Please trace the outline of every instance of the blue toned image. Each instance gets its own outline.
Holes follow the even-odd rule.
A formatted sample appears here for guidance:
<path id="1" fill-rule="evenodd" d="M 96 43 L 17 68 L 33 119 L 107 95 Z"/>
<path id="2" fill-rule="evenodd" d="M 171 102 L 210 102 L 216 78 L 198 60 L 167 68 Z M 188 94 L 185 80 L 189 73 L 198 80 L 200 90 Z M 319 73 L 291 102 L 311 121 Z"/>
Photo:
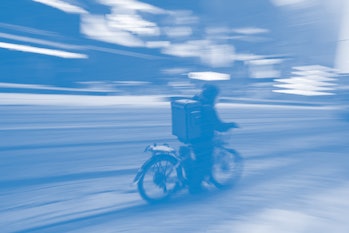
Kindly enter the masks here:
<path id="1" fill-rule="evenodd" d="M 242 158 L 235 150 L 225 148 L 220 140 L 215 137 L 215 132 L 225 132 L 232 128 L 238 127 L 235 123 L 224 123 L 218 117 L 214 105 L 219 92 L 219 88 L 213 85 L 205 84 L 200 94 L 196 95 L 191 99 L 177 100 L 171 103 L 172 117 L 172 133 L 187 146 L 180 146 L 178 154 L 175 149 L 166 144 L 159 146 L 155 144 L 147 147 L 146 150 L 151 152 L 151 158 L 147 160 L 138 172 L 134 180 L 138 185 L 138 190 L 143 199 L 151 203 L 168 201 L 166 200 L 183 188 L 187 188 L 191 194 L 197 194 L 202 193 L 208 189 L 202 186 L 205 181 L 208 185 L 211 183 L 218 188 L 225 188 L 234 186 L 241 176 L 243 168 L 242 162 Z"/>
<path id="2" fill-rule="evenodd" d="M 309 233 L 349 233 L 349 156 L 349 0 L 198 0 L 194 1 L 140 0 L 10 0 L 0 4 L 0 233 L 44 232 L 51 233 L 123 233 L 237 233 L 256 232 Z"/>

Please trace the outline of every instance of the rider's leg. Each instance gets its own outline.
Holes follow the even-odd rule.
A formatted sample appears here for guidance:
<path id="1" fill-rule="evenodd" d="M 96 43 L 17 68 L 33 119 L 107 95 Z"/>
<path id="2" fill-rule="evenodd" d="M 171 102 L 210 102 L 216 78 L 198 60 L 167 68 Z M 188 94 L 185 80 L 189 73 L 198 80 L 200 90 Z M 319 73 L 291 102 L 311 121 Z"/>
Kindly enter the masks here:
<path id="1" fill-rule="evenodd" d="M 189 191 L 193 193 L 197 193 L 202 191 L 202 182 L 206 176 L 210 174 L 211 171 L 212 161 L 213 146 L 211 141 L 202 141 L 202 142 L 191 145 L 193 146 L 193 150 L 195 154 L 195 158 L 192 171 L 188 178 L 188 179 L 190 183 L 189 187 Z"/>

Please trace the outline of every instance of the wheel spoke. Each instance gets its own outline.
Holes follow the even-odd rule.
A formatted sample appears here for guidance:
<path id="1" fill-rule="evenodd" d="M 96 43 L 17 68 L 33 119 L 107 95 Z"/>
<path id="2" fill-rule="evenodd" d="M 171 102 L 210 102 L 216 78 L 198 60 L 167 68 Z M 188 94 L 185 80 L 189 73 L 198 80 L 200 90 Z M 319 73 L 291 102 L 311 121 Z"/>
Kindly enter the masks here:
<path id="1" fill-rule="evenodd" d="M 220 187 L 229 186 L 235 183 L 240 178 L 242 171 L 242 158 L 236 154 L 230 151 L 221 148 L 217 148 L 214 155 L 214 163 L 212 171 L 212 175 L 213 183 L 218 187 Z"/>
<path id="2" fill-rule="evenodd" d="M 167 157 L 164 156 L 163 158 L 158 158 L 148 165 L 143 176 L 138 184 L 138 188 L 140 193 L 142 197 L 148 201 L 152 202 L 162 200 L 166 198 L 177 189 L 178 183 L 178 174 L 176 169 L 174 169 L 176 162 L 175 158 L 169 156 Z"/>

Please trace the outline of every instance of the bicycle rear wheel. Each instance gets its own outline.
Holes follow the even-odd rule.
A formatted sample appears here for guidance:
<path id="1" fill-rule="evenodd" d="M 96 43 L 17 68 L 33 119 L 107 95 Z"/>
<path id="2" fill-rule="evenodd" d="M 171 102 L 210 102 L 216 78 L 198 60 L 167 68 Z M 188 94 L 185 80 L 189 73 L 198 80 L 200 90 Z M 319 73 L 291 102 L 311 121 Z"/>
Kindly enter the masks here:
<path id="1" fill-rule="evenodd" d="M 144 171 L 138 182 L 138 190 L 142 198 L 147 201 L 151 203 L 161 202 L 167 199 L 179 188 L 180 182 L 180 177 L 181 171 L 178 165 L 178 160 L 172 156 L 166 155 L 160 155 L 155 157 L 144 167 Z"/>
<path id="2" fill-rule="evenodd" d="M 211 174 L 211 181 L 216 187 L 221 189 L 224 188 L 231 187 L 236 184 L 239 180 L 242 174 L 243 170 L 243 161 L 242 157 L 238 153 L 238 152 L 232 149 L 220 148 L 215 148 L 213 155 L 213 164 Z"/>

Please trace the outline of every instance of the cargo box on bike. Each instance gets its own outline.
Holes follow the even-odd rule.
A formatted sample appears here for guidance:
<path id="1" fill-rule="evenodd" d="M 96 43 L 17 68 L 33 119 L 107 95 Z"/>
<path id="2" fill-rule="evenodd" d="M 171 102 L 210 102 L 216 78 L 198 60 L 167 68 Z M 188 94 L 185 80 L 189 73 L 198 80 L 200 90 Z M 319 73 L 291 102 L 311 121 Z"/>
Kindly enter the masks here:
<path id="1" fill-rule="evenodd" d="M 172 134 L 178 137 L 181 142 L 187 143 L 200 137 L 202 133 L 201 106 L 200 102 L 190 99 L 180 99 L 171 102 L 172 120 Z"/>

